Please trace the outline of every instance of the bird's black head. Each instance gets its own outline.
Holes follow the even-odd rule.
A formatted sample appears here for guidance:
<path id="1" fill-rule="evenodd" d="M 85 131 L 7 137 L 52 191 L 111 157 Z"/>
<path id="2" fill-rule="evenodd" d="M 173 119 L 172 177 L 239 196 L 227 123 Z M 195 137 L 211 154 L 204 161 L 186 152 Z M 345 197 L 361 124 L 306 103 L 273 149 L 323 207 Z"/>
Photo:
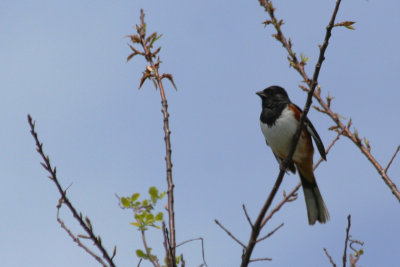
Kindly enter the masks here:
<path id="1" fill-rule="evenodd" d="M 282 87 L 278 86 L 271 86 L 261 91 L 255 93 L 262 99 L 262 104 L 263 108 L 272 108 L 281 106 L 285 106 L 290 103 L 290 100 L 287 93 Z"/>

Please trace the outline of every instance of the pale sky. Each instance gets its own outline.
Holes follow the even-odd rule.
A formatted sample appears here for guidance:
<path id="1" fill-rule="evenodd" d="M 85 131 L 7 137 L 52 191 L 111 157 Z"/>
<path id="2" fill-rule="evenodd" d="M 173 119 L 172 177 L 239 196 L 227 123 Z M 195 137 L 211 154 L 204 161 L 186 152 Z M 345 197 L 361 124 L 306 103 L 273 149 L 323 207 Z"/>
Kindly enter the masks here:
<path id="1" fill-rule="evenodd" d="M 170 117 L 178 242 L 202 236 L 205 240 L 205 252 L 208 266 L 221 267 L 240 266 L 241 248 L 213 222 L 217 219 L 243 242 L 248 243 L 250 229 L 240 206 L 245 203 L 251 217 L 255 219 L 271 188 L 279 171 L 277 162 L 266 145 L 259 126 L 260 98 L 254 93 L 271 85 L 280 85 L 286 88 L 292 101 L 303 108 L 306 96 L 298 87 L 302 79 L 288 64 L 285 51 L 272 36 L 274 30 L 261 24 L 269 17 L 256 1 L 18 1 L 3 0 L 0 4 L 0 59 L 1 113 L 0 209 L 1 265 L 8 267 L 21 266 L 60 267 L 100 265 L 70 239 L 56 222 L 56 206 L 60 196 L 40 164 L 26 119 L 28 112 L 35 119 L 38 133 L 64 187 L 71 185 L 67 193 L 75 206 L 85 215 L 90 217 L 95 230 L 111 253 L 114 245 L 118 247 L 115 263 L 119 266 L 137 266 L 135 250 L 142 247 L 138 230 L 129 224 L 133 220 L 131 212 L 119 208 L 115 194 L 125 196 L 137 192 L 145 193 L 151 185 L 166 190 L 163 134 L 160 99 L 151 82 L 137 90 L 145 62 L 138 58 L 126 63 L 130 51 L 124 36 L 134 33 L 134 25 L 139 23 L 140 7 L 145 10 L 149 32 L 156 31 L 164 35 L 158 42 L 161 47 L 161 71 L 173 74 L 178 90 L 166 83 Z M 399 261 L 400 205 L 371 164 L 349 140 L 342 137 L 315 173 L 321 191 L 331 215 L 331 221 L 325 225 L 308 226 L 302 191 L 298 200 L 283 207 L 264 230 L 264 235 L 284 221 L 285 226 L 256 248 L 252 257 L 271 257 L 274 261 L 254 263 L 250 266 L 331 266 L 323 251 L 326 247 L 340 266 L 348 214 L 352 215 L 351 236 L 365 242 L 364 254 L 358 264 L 364 267 L 393 266 Z M 337 21 L 356 21 L 355 31 L 342 28 L 334 29 L 320 76 L 322 94 L 334 96 L 332 109 L 347 119 L 351 118 L 360 136 L 370 140 L 373 154 L 385 167 L 400 141 L 398 73 L 400 69 L 398 1 L 362 1 L 343 1 Z M 285 20 L 282 30 L 294 43 L 294 50 L 311 58 L 306 69 L 310 77 L 319 52 L 317 45 L 321 43 L 334 6 L 334 1 L 275 1 L 276 15 Z M 336 135 L 327 129 L 334 124 L 328 117 L 312 109 L 309 115 L 326 147 Z M 200 243 L 191 243 L 177 251 L 185 256 L 187 266 L 198 266 L 202 263 Z M 147 238 L 150 245 L 162 259 L 161 232 L 153 229 Z M 298 175 L 285 176 L 277 201 L 282 198 L 282 190 L 290 191 L 299 181 Z M 65 207 L 60 215 L 76 234 L 83 233 Z M 390 176 L 399 187 L 400 158 L 396 158 L 389 171 Z"/>

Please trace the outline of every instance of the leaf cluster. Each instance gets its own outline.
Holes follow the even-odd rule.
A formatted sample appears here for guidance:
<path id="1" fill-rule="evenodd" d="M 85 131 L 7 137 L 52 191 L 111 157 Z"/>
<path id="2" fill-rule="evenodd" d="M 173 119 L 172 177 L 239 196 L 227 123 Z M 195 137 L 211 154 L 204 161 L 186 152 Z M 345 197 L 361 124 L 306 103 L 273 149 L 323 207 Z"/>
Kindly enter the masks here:
<path id="1" fill-rule="evenodd" d="M 162 228 L 155 223 L 163 221 L 163 212 L 154 213 L 154 208 L 157 202 L 165 196 L 165 192 L 160 193 L 158 189 L 154 186 L 149 188 L 149 198 L 141 200 L 139 200 L 140 196 L 140 193 L 135 193 L 130 197 L 122 197 L 120 200 L 121 204 L 124 208 L 133 209 L 134 213 L 135 222 L 131 222 L 130 224 L 138 228 L 138 230 L 142 232 L 146 231 L 149 227 L 153 227 L 158 229 Z"/>

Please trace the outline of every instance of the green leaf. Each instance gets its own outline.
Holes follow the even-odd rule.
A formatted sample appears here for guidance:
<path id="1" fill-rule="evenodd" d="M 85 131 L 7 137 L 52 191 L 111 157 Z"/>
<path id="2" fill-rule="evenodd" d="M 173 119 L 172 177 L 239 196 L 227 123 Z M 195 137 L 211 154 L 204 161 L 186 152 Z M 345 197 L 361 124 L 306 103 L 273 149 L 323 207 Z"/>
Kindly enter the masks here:
<path id="1" fill-rule="evenodd" d="M 165 190 L 164 192 L 163 192 L 159 195 L 159 199 L 162 199 L 166 194 Z"/>
<path id="2" fill-rule="evenodd" d="M 353 21 L 343 21 L 345 22 L 337 23 L 333 26 L 335 27 L 342 26 L 346 27 L 346 28 L 351 30 L 355 30 L 355 29 L 352 25 L 356 23 Z"/>
<path id="3" fill-rule="evenodd" d="M 149 220 L 154 220 L 154 215 L 151 213 L 150 213 L 146 215 L 146 220 L 151 221 Z"/>
<path id="4" fill-rule="evenodd" d="M 134 202 L 140 197 L 140 193 L 136 193 L 131 196 L 131 201 Z"/>
<path id="5" fill-rule="evenodd" d="M 153 186 L 149 188 L 149 193 L 152 198 L 155 197 L 155 198 L 158 197 L 158 189 L 155 187 Z"/>
<path id="6" fill-rule="evenodd" d="M 163 214 L 164 213 L 160 212 L 155 216 L 155 220 L 158 221 L 162 221 L 163 219 Z"/>
<path id="7" fill-rule="evenodd" d="M 137 257 L 147 259 L 148 257 L 142 250 L 138 249 L 137 248 L 136 253 Z"/>
<path id="8" fill-rule="evenodd" d="M 300 52 L 301 62 L 306 63 L 310 60 L 310 58 L 301 53 Z"/>
<path id="9" fill-rule="evenodd" d="M 142 201 L 142 206 L 148 206 L 149 204 L 148 205 L 148 200 L 146 199 Z"/>
<path id="10" fill-rule="evenodd" d="M 137 227 L 140 227 L 140 224 L 135 222 L 131 222 L 130 224 Z"/>
<path id="11" fill-rule="evenodd" d="M 121 203 L 124 207 L 128 208 L 129 207 L 131 202 L 127 199 L 129 198 L 123 197 L 121 199 Z"/>
<path id="12" fill-rule="evenodd" d="M 152 45 L 158 40 L 162 37 L 162 34 L 158 35 L 156 35 L 151 41 L 151 45 Z"/>

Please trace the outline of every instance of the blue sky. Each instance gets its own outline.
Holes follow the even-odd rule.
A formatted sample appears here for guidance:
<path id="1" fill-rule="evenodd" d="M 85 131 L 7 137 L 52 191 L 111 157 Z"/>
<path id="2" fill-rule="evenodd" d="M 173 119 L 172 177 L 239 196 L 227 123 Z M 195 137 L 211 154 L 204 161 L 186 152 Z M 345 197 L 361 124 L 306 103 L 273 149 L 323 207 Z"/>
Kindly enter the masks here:
<path id="1" fill-rule="evenodd" d="M 92 220 L 94 228 L 110 251 L 117 244 L 117 266 L 135 266 L 137 260 L 134 251 L 141 246 L 138 232 L 130 225 L 132 214 L 119 208 L 115 194 L 123 196 L 146 191 L 152 185 L 165 189 L 164 147 L 159 94 L 150 82 L 137 91 L 144 64 L 143 59 L 136 58 L 127 64 L 125 60 L 130 51 L 124 36 L 134 32 L 134 25 L 139 22 L 139 9 L 144 8 L 149 31 L 161 32 L 161 71 L 173 74 L 178 88 L 177 93 L 168 83 L 166 87 L 169 106 L 172 137 L 178 242 L 201 236 L 205 239 L 206 260 L 209 266 L 239 266 L 242 249 L 214 224 L 215 217 L 246 244 L 250 231 L 241 207 L 245 203 L 252 219 L 256 216 L 278 174 L 278 166 L 259 129 L 260 100 L 254 93 L 270 85 L 278 84 L 286 88 L 293 102 L 303 107 L 306 95 L 297 87 L 301 80 L 298 74 L 288 67 L 285 51 L 271 36 L 273 30 L 260 24 L 268 17 L 256 1 L 17 1 L 3 0 L 0 4 L 0 33 L 2 37 L 0 53 L 1 119 L 0 204 L 2 215 L 0 226 L 2 266 L 99 266 L 94 260 L 72 242 L 56 221 L 57 190 L 40 165 L 26 119 L 28 112 L 36 119 L 39 136 L 57 171 L 63 186 L 71 186 L 68 193 L 73 203 Z M 352 214 L 352 237 L 365 241 L 365 253 L 359 263 L 363 266 L 391 266 L 398 261 L 399 203 L 367 160 L 351 142 L 342 137 L 316 172 L 319 185 L 331 215 L 331 221 L 325 225 L 308 226 L 302 192 L 297 201 L 286 206 L 270 222 L 265 233 L 285 221 L 285 226 L 269 239 L 255 248 L 254 257 L 272 257 L 273 262 L 253 263 L 252 266 L 330 266 L 322 248 L 327 248 L 338 264 L 341 260 L 347 215 Z M 334 95 L 333 110 L 352 120 L 361 137 L 366 136 L 371 143 L 374 156 L 385 166 L 400 142 L 398 74 L 400 67 L 398 26 L 400 22 L 398 1 L 390 0 L 383 3 L 376 1 L 343 1 L 337 21 L 356 20 L 355 31 L 335 28 L 319 79 L 324 95 Z M 307 70 L 310 76 L 334 5 L 333 1 L 280 1 L 275 3 L 276 15 L 285 20 L 283 31 L 294 42 L 294 50 L 311 58 Z M 333 124 L 328 117 L 311 109 L 309 116 L 326 146 L 336 135 L 327 129 Z M 192 243 L 182 249 L 188 266 L 198 266 L 201 262 L 200 244 Z M 162 252 L 159 232 L 153 230 L 148 241 L 156 251 Z M 296 175 L 285 176 L 282 188 L 289 192 L 299 181 Z M 65 208 L 60 215 L 74 232 L 81 232 Z M 400 166 L 398 157 L 388 172 L 396 184 Z"/>

